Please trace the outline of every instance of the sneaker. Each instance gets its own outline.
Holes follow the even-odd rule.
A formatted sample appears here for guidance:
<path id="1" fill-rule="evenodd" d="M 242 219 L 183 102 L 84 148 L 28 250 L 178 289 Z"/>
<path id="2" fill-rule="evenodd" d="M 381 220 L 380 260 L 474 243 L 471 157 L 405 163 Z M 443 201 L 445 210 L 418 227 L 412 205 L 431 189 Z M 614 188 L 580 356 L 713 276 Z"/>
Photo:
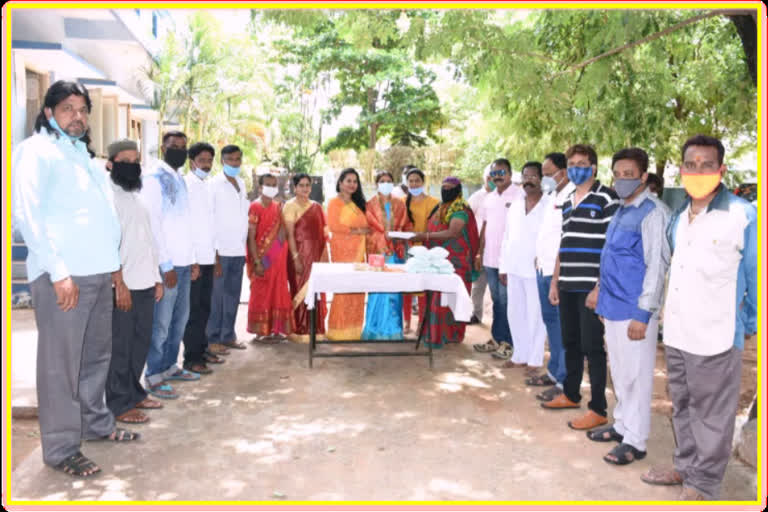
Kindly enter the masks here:
<path id="1" fill-rule="evenodd" d="M 503 342 L 499 346 L 497 350 L 491 354 L 494 358 L 507 360 L 511 358 L 513 353 L 513 347 L 509 343 Z"/>
<path id="2" fill-rule="evenodd" d="M 494 352 L 499 349 L 499 345 L 494 339 L 490 339 L 484 344 L 477 344 L 473 345 L 474 350 L 483 353 Z"/>

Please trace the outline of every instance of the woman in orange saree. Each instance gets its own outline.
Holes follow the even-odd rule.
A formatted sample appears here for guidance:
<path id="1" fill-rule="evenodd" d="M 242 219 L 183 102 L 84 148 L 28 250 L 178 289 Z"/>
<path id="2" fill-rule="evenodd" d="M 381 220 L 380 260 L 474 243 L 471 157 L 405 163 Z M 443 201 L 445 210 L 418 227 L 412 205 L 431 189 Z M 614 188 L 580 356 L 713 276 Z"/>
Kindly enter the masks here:
<path id="1" fill-rule="evenodd" d="M 367 253 L 384 255 L 386 263 L 404 263 L 405 245 L 402 241 L 393 241 L 388 236 L 389 231 L 407 231 L 408 221 L 404 202 L 391 196 L 394 186 L 392 174 L 387 171 L 380 171 L 376 174 L 377 194 L 366 204 L 366 215 L 371 232 L 366 239 Z M 402 311 L 402 293 L 369 293 L 366 311 L 365 327 L 361 336 L 365 339 L 392 340 L 403 339 Z"/>
<path id="2" fill-rule="evenodd" d="M 292 303 L 288 288 L 287 265 L 288 244 L 281 212 L 281 204 L 272 199 L 277 193 L 277 178 L 271 175 L 264 175 L 259 177 L 259 183 L 262 187 L 262 196 L 252 203 L 249 210 L 249 228 L 247 245 L 246 264 L 247 275 L 251 281 L 247 331 L 256 334 L 255 341 L 263 341 L 274 336 L 281 338 L 291 333 L 293 329 Z"/>
<path id="3" fill-rule="evenodd" d="M 328 261 L 325 229 L 326 225 L 322 205 L 309 199 L 311 188 L 311 179 L 306 173 L 300 173 L 293 176 L 295 198 L 287 202 L 283 208 L 283 217 L 286 227 L 291 258 L 288 259 L 288 280 L 293 302 L 293 314 L 295 325 L 294 333 L 289 337 L 292 341 L 309 342 L 310 315 L 305 302 L 307 286 L 313 263 L 320 261 Z M 325 334 L 325 320 L 327 309 L 324 293 L 317 299 L 316 334 Z"/>
<path id="4" fill-rule="evenodd" d="M 336 186 L 338 196 L 329 201 L 327 216 L 328 224 L 331 235 L 330 245 L 332 262 L 365 262 L 366 236 L 369 232 L 366 216 L 366 203 L 360 186 L 358 173 L 352 167 L 342 170 Z M 361 338 L 365 306 L 365 293 L 355 293 L 353 294 L 334 294 L 329 316 L 327 336 L 328 340 L 356 340 Z"/>

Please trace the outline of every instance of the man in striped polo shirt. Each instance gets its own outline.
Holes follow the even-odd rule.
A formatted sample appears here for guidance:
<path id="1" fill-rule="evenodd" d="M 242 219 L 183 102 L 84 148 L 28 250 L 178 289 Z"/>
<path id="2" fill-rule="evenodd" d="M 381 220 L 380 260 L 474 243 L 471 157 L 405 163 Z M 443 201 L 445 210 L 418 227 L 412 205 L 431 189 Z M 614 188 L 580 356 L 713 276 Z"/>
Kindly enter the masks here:
<path id="1" fill-rule="evenodd" d="M 591 395 L 588 412 L 567 424 L 573 429 L 588 430 L 607 423 L 607 405 L 605 396 L 606 374 L 606 354 L 603 341 L 604 328 L 594 311 L 597 301 L 599 281 L 600 259 L 607 229 L 611 219 L 620 204 L 616 193 L 596 180 L 597 164 L 597 152 L 589 145 L 576 144 L 566 151 L 569 178 L 577 189 L 563 205 L 563 230 L 558 258 L 550 289 L 550 300 L 553 305 L 559 304 L 563 342 L 565 350 L 566 370 L 563 393 L 548 402 L 542 403 L 542 407 L 549 409 L 580 408 L 580 388 L 584 367 L 584 356 L 588 361 Z"/>

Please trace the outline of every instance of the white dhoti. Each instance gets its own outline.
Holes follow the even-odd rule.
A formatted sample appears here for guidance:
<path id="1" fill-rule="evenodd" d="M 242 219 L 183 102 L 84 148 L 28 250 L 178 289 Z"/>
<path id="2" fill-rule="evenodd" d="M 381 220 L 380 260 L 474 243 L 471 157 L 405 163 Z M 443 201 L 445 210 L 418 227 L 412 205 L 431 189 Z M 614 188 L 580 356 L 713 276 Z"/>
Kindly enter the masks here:
<path id="1" fill-rule="evenodd" d="M 645 339 L 636 341 L 628 339 L 628 328 L 631 320 L 617 321 L 605 320 L 605 340 L 612 381 L 617 402 L 613 412 L 615 430 L 624 437 L 623 442 L 641 451 L 646 451 L 646 443 L 650 433 L 651 403 L 658 330 L 658 318 L 651 318 L 647 327 Z"/>
<path id="2" fill-rule="evenodd" d="M 507 277 L 507 313 L 509 326 L 513 341 L 514 349 L 511 361 L 520 364 L 526 364 L 533 367 L 539 367 L 543 365 L 544 350 L 546 331 L 542 316 L 537 282 L 536 277 L 525 278 L 510 274 Z"/>

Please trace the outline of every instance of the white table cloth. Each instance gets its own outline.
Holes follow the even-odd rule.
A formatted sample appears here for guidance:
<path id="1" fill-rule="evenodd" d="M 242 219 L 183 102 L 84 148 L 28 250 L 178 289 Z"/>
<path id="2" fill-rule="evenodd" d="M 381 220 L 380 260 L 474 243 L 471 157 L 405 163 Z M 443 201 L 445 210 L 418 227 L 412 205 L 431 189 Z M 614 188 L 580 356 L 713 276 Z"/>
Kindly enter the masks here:
<path id="1" fill-rule="evenodd" d="M 308 309 L 314 308 L 314 296 L 318 293 L 413 293 L 429 290 L 441 292 L 441 306 L 449 307 L 457 321 L 468 322 L 471 318 L 473 307 L 471 299 L 461 278 L 455 274 L 429 274 L 398 272 L 356 271 L 353 263 L 313 263 L 305 300 Z M 387 267 L 404 269 L 404 265 L 388 264 Z"/>

